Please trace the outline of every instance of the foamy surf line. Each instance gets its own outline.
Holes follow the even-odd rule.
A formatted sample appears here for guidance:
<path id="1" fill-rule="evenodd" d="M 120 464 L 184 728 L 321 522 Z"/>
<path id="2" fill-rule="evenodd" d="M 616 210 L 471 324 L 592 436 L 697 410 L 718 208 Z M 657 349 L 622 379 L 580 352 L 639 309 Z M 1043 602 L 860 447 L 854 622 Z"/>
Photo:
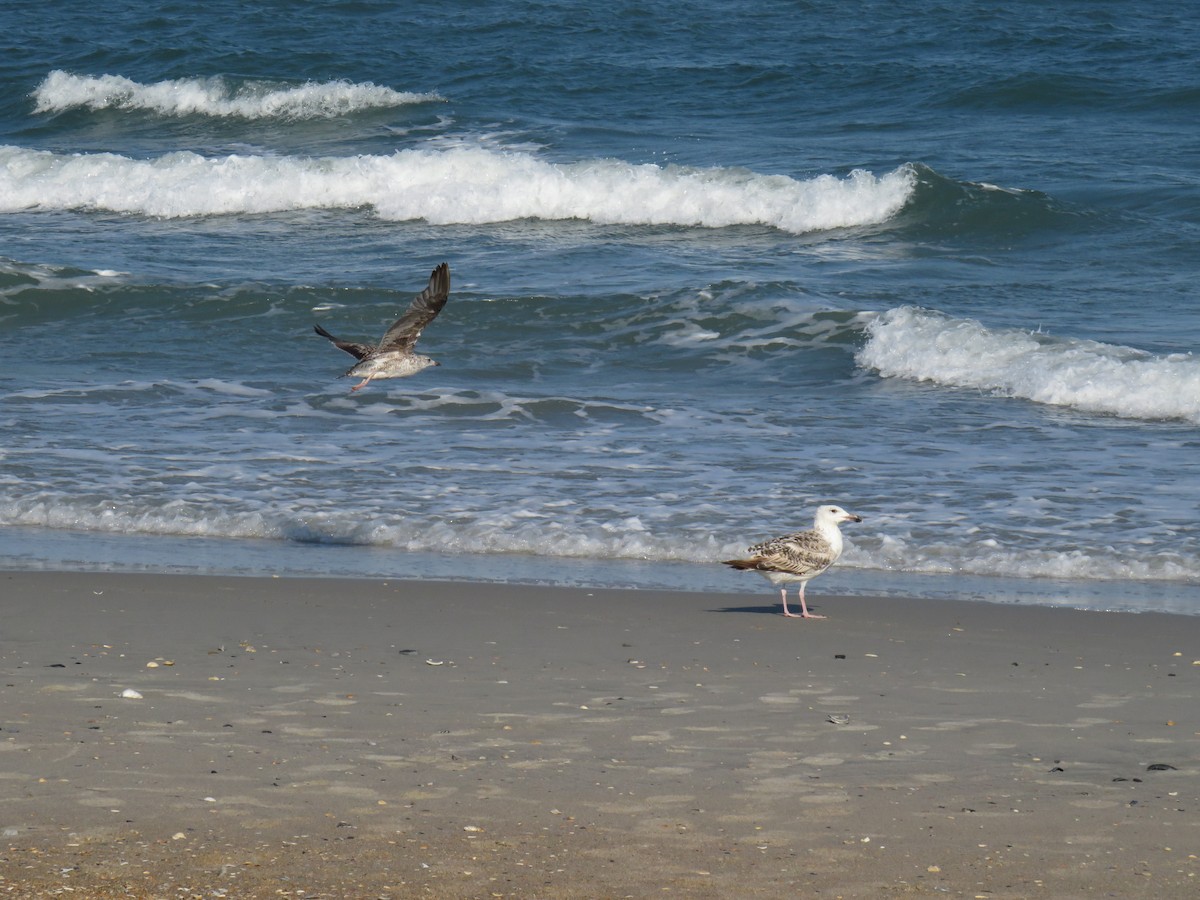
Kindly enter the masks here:
<path id="1" fill-rule="evenodd" d="M 601 224 L 706 227 L 762 225 L 798 233 L 882 223 L 900 211 L 912 195 L 917 179 L 908 164 L 881 176 L 859 169 L 842 179 L 828 174 L 805 180 L 727 168 L 700 169 L 599 159 L 567 164 L 552 163 L 526 152 L 467 147 L 407 149 L 388 155 L 313 158 L 246 155 L 210 157 L 183 151 L 152 159 L 137 159 L 111 153 L 67 154 L 0 146 L 0 211 L 43 210 L 101 210 L 168 218 L 269 213 L 309 209 L 374 209 L 380 218 L 393 221 L 424 220 L 432 224 L 485 224 L 524 219 L 589 221 Z"/>
<path id="2" fill-rule="evenodd" d="M 663 533 L 633 517 L 596 522 L 554 521 L 532 509 L 504 518 L 482 511 L 464 511 L 454 520 L 436 513 L 403 518 L 358 509 L 347 512 L 312 511 L 296 516 L 290 502 L 239 510 L 196 503 L 116 504 L 108 500 L 78 500 L 55 494 L 42 494 L 0 502 L 0 526 L 116 536 L 192 537 L 239 542 L 265 542 L 312 547 L 351 547 L 418 554 L 471 555 L 496 559 L 591 562 L 598 565 L 632 563 L 713 565 L 744 550 L 744 542 L 731 541 L 703 526 Z M 1180 584 L 1195 583 L 1199 563 L 1193 551 L 1167 549 L 1152 551 L 1141 545 L 1070 547 L 1068 538 L 1062 547 L 1027 546 L 984 536 L 955 545 L 910 536 L 850 541 L 838 568 L 847 571 L 902 572 L 912 575 L 963 575 L 1121 583 L 1131 580 Z"/>
<path id="3" fill-rule="evenodd" d="M 867 324 L 868 341 L 857 355 L 857 363 L 886 377 L 896 377 L 988 392 L 1087 412 L 1150 420 L 1179 420 L 1200 424 L 1200 359 L 1190 354 L 1153 355 L 1137 349 L 1085 340 L 1059 338 L 1012 329 L 991 330 L 974 320 L 956 319 L 934 311 L 903 306 L 884 312 Z"/>
<path id="4" fill-rule="evenodd" d="M 251 119 L 277 118 L 298 119 L 332 118 L 366 110 L 438 101 L 445 99 L 435 93 L 404 92 L 371 83 L 352 83 L 340 80 L 289 86 L 270 82 L 234 82 L 222 77 L 176 79 L 144 84 L 116 75 L 86 76 L 55 70 L 48 75 L 32 94 L 36 113 L 60 112 L 74 108 L 140 110 L 167 116 L 197 115 Z"/>

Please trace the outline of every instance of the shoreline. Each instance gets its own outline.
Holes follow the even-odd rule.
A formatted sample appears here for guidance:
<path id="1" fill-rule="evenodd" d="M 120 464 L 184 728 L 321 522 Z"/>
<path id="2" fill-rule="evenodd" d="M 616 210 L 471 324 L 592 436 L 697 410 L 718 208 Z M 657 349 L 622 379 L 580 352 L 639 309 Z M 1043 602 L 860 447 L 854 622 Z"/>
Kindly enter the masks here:
<path id="1" fill-rule="evenodd" d="M 813 891 L 848 897 L 932 893 L 987 897 L 1191 896 L 1198 878 L 1200 618 L 1166 613 L 1129 615 L 969 601 L 814 595 L 824 621 L 785 620 L 757 578 L 737 594 L 404 580 L 0 571 L 6 616 L 0 639 L 6 701 L 0 731 L 0 895 L 39 897 L 71 887 L 89 897 L 157 897 L 225 890 L 232 896 L 490 897 L 790 896 Z"/>
<path id="2" fill-rule="evenodd" d="M 770 585 L 753 575 L 734 572 L 716 562 L 662 561 L 470 553 L 442 554 L 423 551 L 402 551 L 380 546 L 175 535 L 80 532 L 24 526 L 7 526 L 0 535 L 0 573 L 26 571 L 197 576 L 325 578 L 383 581 L 469 582 L 664 591 L 771 595 Z M 1194 583 L 1171 581 L 1092 581 L 1006 577 L 994 574 L 898 572 L 850 567 L 843 562 L 819 578 L 813 591 L 819 594 L 887 598 L 895 596 L 1134 613 L 1154 612 L 1200 616 Z M 396 575 L 398 558 L 405 571 Z"/>

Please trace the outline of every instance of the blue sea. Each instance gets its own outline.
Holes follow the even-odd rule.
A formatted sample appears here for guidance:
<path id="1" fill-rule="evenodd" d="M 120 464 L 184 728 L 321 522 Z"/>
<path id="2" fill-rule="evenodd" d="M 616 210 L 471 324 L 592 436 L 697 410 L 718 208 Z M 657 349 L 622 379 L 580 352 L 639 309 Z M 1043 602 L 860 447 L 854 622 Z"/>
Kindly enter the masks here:
<path id="1" fill-rule="evenodd" d="M 8 3 L 0 13 L 0 567 L 501 580 L 734 592 L 772 602 L 778 594 L 766 581 L 718 565 L 754 541 L 809 526 L 816 505 L 834 501 L 866 519 L 847 528 L 843 561 L 808 592 L 937 597 L 1200 615 L 1200 20 L 1187 4 L 1098 2 L 893 3 L 772 0 L 383 2 Z M 451 299 L 418 345 L 441 366 L 350 393 L 349 357 L 312 332 L 315 322 L 348 339 L 376 340 L 444 260 L 453 270 Z"/>

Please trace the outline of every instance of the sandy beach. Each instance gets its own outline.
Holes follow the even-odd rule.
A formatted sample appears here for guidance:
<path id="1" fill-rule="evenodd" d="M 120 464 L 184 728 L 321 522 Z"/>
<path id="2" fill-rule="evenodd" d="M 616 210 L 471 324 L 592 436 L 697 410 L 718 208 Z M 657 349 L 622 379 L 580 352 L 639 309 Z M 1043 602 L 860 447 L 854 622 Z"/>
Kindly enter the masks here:
<path id="1" fill-rule="evenodd" d="M 1112 614 L 948 601 L 809 597 L 824 621 L 784 620 L 764 583 L 730 595 L 425 582 L 1 572 L 3 703 L 0 733 L 0 896 L 166 897 L 891 897 L 1192 897 L 1200 888 L 1200 617 Z"/>

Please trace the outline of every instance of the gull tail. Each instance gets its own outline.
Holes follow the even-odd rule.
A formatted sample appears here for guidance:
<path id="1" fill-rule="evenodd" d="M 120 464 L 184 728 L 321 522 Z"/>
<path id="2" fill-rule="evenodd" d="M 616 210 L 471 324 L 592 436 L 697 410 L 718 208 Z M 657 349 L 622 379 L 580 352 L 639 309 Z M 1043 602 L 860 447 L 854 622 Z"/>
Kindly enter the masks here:
<path id="1" fill-rule="evenodd" d="M 754 570 L 759 568 L 760 561 L 754 557 L 750 559 L 743 559 L 723 561 L 723 564 L 739 570 Z"/>

